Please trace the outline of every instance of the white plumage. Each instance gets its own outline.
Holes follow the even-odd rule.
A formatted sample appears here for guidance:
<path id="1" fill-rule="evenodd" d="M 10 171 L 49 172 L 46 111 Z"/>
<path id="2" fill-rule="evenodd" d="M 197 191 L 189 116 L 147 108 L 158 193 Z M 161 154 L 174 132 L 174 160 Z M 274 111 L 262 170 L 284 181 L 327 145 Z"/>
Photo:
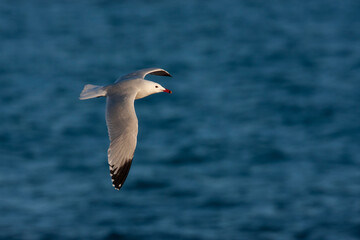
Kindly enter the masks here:
<path id="1" fill-rule="evenodd" d="M 147 68 L 126 75 L 120 78 L 113 84 L 106 86 L 86 85 L 80 95 L 81 100 L 92 98 L 105 96 L 107 98 L 106 115 L 106 119 L 110 143 L 108 151 L 108 161 L 113 185 L 117 190 L 122 187 L 130 169 L 136 147 L 138 130 L 138 122 L 135 111 L 134 104 L 135 99 L 139 99 L 155 93 L 163 92 L 172 93 L 171 91 L 163 87 L 159 84 L 151 81 L 145 80 L 144 77 L 148 74 L 163 76 L 172 76 L 166 71 L 159 68 Z"/>

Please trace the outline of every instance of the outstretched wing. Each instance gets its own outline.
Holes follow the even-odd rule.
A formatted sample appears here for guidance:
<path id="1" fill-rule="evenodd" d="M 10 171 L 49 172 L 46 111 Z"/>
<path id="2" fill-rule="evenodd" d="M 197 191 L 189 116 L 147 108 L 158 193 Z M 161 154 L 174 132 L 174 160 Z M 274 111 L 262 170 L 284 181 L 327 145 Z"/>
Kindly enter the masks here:
<path id="1" fill-rule="evenodd" d="M 143 78 L 148 74 L 162 76 L 167 76 L 171 77 L 171 76 L 168 72 L 163 69 L 159 68 L 145 68 L 147 69 L 142 69 L 131 73 L 121 77 L 115 82 L 117 82 L 125 80 L 135 79 L 139 78 Z"/>
<path id="2" fill-rule="evenodd" d="M 123 185 L 131 166 L 137 141 L 138 123 L 134 107 L 134 102 L 135 96 L 121 95 L 108 96 L 107 101 L 106 119 L 110 141 L 110 145 L 108 151 L 108 161 L 110 170 L 110 174 L 114 187 L 119 190 Z"/>

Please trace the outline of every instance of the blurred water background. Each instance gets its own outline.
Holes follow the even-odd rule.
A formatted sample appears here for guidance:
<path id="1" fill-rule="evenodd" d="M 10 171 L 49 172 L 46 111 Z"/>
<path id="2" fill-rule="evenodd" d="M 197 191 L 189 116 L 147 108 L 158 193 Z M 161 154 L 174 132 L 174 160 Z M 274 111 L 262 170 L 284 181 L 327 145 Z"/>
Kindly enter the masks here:
<path id="1" fill-rule="evenodd" d="M 1 0 L 0 8 L 0 239 L 194 239 L 353 240 L 360 239 L 360 16 L 360 2 L 355 0 L 269 1 L 210 1 L 118 1 L 112 0 L 84 1 L 23 1 Z M 79 101 L 78 96 L 84 84 L 89 83 L 101 85 L 110 84 L 122 75 L 144 67 L 160 67 L 169 71 L 174 78 L 149 77 L 173 91 L 172 95 L 158 94 L 136 102 L 139 125 L 138 146 L 129 176 L 119 193 L 112 188 L 107 162 L 108 138 L 104 115 L 105 99 Z"/>

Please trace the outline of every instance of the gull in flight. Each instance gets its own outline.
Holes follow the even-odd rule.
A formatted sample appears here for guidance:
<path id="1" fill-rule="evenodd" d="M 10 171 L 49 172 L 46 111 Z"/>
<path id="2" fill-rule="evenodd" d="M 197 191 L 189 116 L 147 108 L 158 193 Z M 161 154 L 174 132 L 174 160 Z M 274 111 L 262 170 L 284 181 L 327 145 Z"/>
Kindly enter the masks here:
<path id="1" fill-rule="evenodd" d="M 88 84 L 84 86 L 79 98 L 81 100 L 100 97 L 106 97 L 107 101 L 106 108 L 106 120 L 110 142 L 108 150 L 108 160 L 113 186 L 118 190 L 122 187 L 128 174 L 132 162 L 137 141 L 138 127 L 138 122 L 134 106 L 134 101 L 156 93 L 164 92 L 169 93 L 173 93 L 157 83 L 143 79 L 147 74 L 172 77 L 167 71 L 159 68 L 149 68 L 140 70 L 134 72 L 121 77 L 113 84 L 106 86 L 99 86 Z"/>

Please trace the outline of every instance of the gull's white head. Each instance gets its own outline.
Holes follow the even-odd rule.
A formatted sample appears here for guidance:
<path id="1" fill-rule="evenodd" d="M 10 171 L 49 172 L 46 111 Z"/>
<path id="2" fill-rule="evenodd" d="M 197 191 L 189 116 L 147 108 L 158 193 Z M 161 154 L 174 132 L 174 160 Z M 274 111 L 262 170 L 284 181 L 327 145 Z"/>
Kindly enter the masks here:
<path id="1" fill-rule="evenodd" d="M 138 99 L 143 98 L 152 94 L 163 92 L 170 93 L 171 95 L 172 91 L 163 87 L 159 84 L 158 83 L 146 80 L 141 80 L 141 83 L 138 85 L 139 89 L 135 99 Z"/>

